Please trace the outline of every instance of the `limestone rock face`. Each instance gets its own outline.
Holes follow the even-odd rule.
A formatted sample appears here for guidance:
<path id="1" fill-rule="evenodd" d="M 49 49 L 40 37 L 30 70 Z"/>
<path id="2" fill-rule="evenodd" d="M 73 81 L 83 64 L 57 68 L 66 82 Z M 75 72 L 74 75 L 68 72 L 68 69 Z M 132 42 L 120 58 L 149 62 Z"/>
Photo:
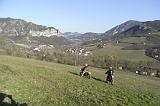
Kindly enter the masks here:
<path id="1" fill-rule="evenodd" d="M 59 31 L 60 30 L 58 30 L 54 28 L 49 28 L 51 27 L 47 28 L 46 30 L 38 31 L 31 31 L 28 33 L 32 36 L 44 36 L 48 37 L 53 36 L 60 36 L 61 35 Z"/>

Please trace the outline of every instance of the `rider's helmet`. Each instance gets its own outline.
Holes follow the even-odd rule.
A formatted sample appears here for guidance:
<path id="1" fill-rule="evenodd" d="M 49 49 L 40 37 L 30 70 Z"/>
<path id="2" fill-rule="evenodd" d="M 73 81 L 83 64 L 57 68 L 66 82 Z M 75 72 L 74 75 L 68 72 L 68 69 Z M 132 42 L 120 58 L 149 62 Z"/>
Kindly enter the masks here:
<path id="1" fill-rule="evenodd" d="M 88 65 L 89 64 L 85 64 L 86 68 Z"/>
<path id="2" fill-rule="evenodd" d="M 114 67 L 110 67 L 108 68 L 112 70 L 113 68 Z"/>

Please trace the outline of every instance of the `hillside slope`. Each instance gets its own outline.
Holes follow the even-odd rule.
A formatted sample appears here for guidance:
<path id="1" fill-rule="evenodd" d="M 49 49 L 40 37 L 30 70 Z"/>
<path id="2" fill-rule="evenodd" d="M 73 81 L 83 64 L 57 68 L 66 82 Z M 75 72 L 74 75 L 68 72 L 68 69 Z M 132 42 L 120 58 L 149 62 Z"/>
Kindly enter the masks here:
<path id="1" fill-rule="evenodd" d="M 94 78 L 95 79 L 90 79 L 82 78 L 78 76 L 79 70 L 80 67 L 76 67 L 65 65 L 35 60 L 15 57 L 5 56 L 0 55 L 0 76 L 1 74 L 0 81 L 0 89 L 1 93 L 10 94 L 16 102 L 21 103 L 26 103 L 30 106 L 52 106 L 56 105 L 65 106 L 78 106 L 76 105 L 83 106 L 115 106 L 119 105 L 120 106 L 124 105 L 149 106 L 156 106 L 160 104 L 160 80 L 157 78 L 146 77 L 123 72 L 116 71 L 115 73 L 114 86 L 104 83 L 103 80 L 105 79 L 104 70 L 99 69 L 91 68 L 90 69 Z"/>

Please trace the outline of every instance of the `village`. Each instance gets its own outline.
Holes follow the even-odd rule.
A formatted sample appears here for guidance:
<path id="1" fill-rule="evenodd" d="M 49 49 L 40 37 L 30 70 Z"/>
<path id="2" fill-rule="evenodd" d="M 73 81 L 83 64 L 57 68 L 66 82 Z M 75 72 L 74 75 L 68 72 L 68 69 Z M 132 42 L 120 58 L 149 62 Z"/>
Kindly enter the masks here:
<path id="1" fill-rule="evenodd" d="M 79 55 L 87 56 L 92 55 L 92 52 L 87 50 L 83 48 L 77 48 L 79 49 L 72 48 L 70 48 L 64 51 L 67 53 L 69 53 Z"/>

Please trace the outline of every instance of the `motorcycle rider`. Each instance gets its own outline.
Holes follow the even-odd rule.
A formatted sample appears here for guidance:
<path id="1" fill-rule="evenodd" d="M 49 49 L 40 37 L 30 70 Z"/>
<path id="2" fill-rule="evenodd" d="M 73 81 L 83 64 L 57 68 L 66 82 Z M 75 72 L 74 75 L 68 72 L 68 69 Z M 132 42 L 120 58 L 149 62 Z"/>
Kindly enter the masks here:
<path id="1" fill-rule="evenodd" d="M 81 76 L 81 77 L 84 76 L 85 73 L 88 72 L 90 74 L 88 71 L 88 66 L 90 65 L 86 64 L 85 65 L 84 67 L 80 69 L 82 73 Z"/>
<path id="2" fill-rule="evenodd" d="M 106 83 L 108 83 L 108 81 L 111 82 L 112 85 L 113 79 L 113 67 L 109 67 L 109 68 L 105 74 L 107 74 Z"/>

